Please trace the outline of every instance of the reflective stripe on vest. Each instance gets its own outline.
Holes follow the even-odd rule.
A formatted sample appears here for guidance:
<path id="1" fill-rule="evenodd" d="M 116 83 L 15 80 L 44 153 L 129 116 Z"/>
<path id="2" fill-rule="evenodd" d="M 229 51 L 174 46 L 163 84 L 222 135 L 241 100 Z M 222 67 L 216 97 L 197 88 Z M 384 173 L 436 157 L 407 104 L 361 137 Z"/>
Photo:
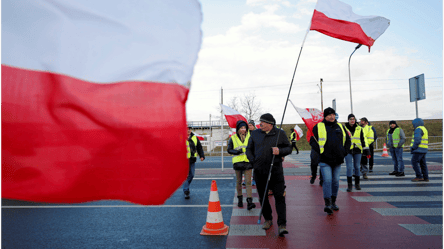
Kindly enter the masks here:
<path id="1" fill-rule="evenodd" d="M 419 126 L 416 128 L 420 128 L 423 132 L 424 133 L 421 139 L 421 143 L 417 146 L 420 148 L 428 148 L 428 133 L 427 129 L 423 126 Z M 411 141 L 411 145 L 409 146 L 413 146 L 414 140 L 414 136 Z"/>
<path id="2" fill-rule="evenodd" d="M 189 140 L 186 140 L 187 152 L 187 158 L 189 159 L 191 156 L 191 152 L 190 145 L 188 141 Z"/>
<path id="3" fill-rule="evenodd" d="M 191 139 L 193 142 L 195 146 L 196 150 L 196 151 L 193 156 L 194 157 L 198 158 L 196 157 L 198 157 L 197 148 L 197 138 L 194 134 Z"/>
<path id="4" fill-rule="evenodd" d="M 366 125 L 368 126 L 363 127 L 364 135 L 366 138 L 369 145 L 374 142 L 374 133 L 371 126 L 370 125 Z"/>
<path id="5" fill-rule="evenodd" d="M 231 136 L 233 144 L 234 149 L 237 150 L 241 150 L 244 152 L 241 154 L 233 156 L 232 161 L 233 164 L 239 162 L 249 162 L 245 153 L 247 145 L 248 145 L 248 141 L 250 137 L 250 133 L 248 131 L 245 139 L 243 143 L 241 141 L 237 135 L 238 134 Z"/>
<path id="6" fill-rule="evenodd" d="M 360 136 L 362 128 L 363 127 L 357 126 L 354 133 L 351 137 L 351 144 L 350 149 L 353 149 L 355 144 L 361 151 L 362 154 L 363 148 L 361 141 Z M 349 131 L 350 135 L 351 133 L 346 126 L 345 128 Z M 365 147 L 367 147 L 366 145 Z"/>
<path id="7" fill-rule="evenodd" d="M 326 144 L 327 136 L 326 128 L 324 123 L 321 122 L 317 124 L 318 126 L 318 137 L 319 141 L 318 141 L 320 149 L 320 153 L 321 155 L 324 151 L 324 145 Z M 338 124 L 342 131 L 343 135 L 343 145 L 345 144 L 346 136 L 345 130 L 344 129 L 341 124 L 338 123 Z"/>
<path id="8" fill-rule="evenodd" d="M 395 147 L 396 148 L 399 143 L 401 139 L 400 138 L 400 130 L 401 130 L 398 126 L 393 132 L 392 137 L 393 143 L 393 147 Z M 388 135 L 390 130 L 391 129 L 387 130 L 387 137 L 388 139 Z M 401 146 L 404 147 L 404 144 Z"/>

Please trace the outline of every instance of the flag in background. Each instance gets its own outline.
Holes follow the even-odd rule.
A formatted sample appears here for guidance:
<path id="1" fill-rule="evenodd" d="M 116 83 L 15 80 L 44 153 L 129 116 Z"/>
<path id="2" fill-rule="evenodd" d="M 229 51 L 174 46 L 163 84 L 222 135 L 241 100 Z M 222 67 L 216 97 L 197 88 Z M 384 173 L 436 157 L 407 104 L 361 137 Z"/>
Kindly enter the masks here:
<path id="1" fill-rule="evenodd" d="M 41 202 L 69 203 L 108 199 L 117 199 L 143 204 L 162 204 L 185 180 L 188 172 L 185 105 L 189 90 L 187 84 L 191 79 L 201 42 L 201 30 L 202 14 L 199 1 L 161 0 L 130 2 L 113 0 L 103 1 L 24 0 L 20 1 L 4 0 L 2 7 L 2 198 Z"/>
<path id="2" fill-rule="evenodd" d="M 248 123 L 245 117 L 244 117 L 237 111 L 229 107 L 222 104 L 220 104 L 223 112 L 225 116 L 227 121 L 230 128 L 236 128 L 236 125 L 237 121 L 241 120 L 245 121 L 248 125 Z"/>
<path id="3" fill-rule="evenodd" d="M 343 40 L 357 43 L 368 46 L 370 48 L 374 44 L 375 40 L 383 34 L 390 24 L 390 20 L 380 16 L 361 16 L 354 13 L 351 6 L 338 0 L 318 0 L 313 14 L 311 23 L 310 30 L 315 30 L 329 36 Z"/>
<path id="4" fill-rule="evenodd" d="M 308 142 L 310 141 L 310 137 L 313 135 L 312 130 L 314 126 L 315 125 L 323 120 L 323 112 L 317 109 L 313 108 L 299 108 L 294 105 L 291 100 L 289 100 L 290 102 L 301 117 L 307 127 L 307 132 L 306 137 Z"/>
<path id="5" fill-rule="evenodd" d="M 297 125 L 295 125 L 294 130 L 296 134 L 296 141 L 297 141 L 303 136 L 303 132 L 301 128 Z"/>

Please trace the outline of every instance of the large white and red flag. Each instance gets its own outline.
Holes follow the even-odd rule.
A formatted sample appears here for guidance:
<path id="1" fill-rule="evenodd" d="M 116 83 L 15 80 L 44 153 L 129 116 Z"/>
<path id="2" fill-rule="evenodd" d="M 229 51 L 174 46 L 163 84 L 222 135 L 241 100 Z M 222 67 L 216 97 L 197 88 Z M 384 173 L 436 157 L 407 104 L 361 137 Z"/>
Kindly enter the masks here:
<path id="1" fill-rule="evenodd" d="M 306 135 L 307 141 L 310 141 L 310 137 L 313 135 L 312 130 L 315 125 L 320 122 L 324 119 L 323 114 L 323 112 L 315 108 L 301 108 L 297 107 L 293 104 L 291 100 L 289 100 L 290 102 L 301 117 L 307 127 L 307 133 Z"/>
<path id="2" fill-rule="evenodd" d="M 351 6 L 338 0 L 318 0 L 312 17 L 310 30 L 315 30 L 329 36 L 343 40 L 357 43 L 368 46 L 370 48 L 374 44 L 375 40 L 383 34 L 390 24 L 390 20 L 380 16 L 361 16 L 354 13 Z"/>
<path id="3" fill-rule="evenodd" d="M 72 203 L 106 199 L 123 200 L 143 204 L 162 204 L 185 181 L 188 171 L 185 105 L 193 70 L 201 44 L 201 29 L 202 15 L 199 1 L 157 0 L 131 2 L 115 0 L 100 1 L 80 0 L 73 1 L 55 0 L 4 0 L 2 4 L 2 52 L 1 56 L 2 132 L 2 198 L 42 202 Z"/>
<path id="4" fill-rule="evenodd" d="M 303 132 L 301 128 L 297 125 L 295 125 L 294 130 L 296 134 L 296 141 L 297 141 L 303 136 Z"/>
<path id="5" fill-rule="evenodd" d="M 242 120 L 244 120 L 248 125 L 248 123 L 245 117 L 244 117 L 237 111 L 229 107 L 222 104 L 220 104 L 223 112 L 230 128 L 236 128 L 236 125 L 237 121 Z"/>

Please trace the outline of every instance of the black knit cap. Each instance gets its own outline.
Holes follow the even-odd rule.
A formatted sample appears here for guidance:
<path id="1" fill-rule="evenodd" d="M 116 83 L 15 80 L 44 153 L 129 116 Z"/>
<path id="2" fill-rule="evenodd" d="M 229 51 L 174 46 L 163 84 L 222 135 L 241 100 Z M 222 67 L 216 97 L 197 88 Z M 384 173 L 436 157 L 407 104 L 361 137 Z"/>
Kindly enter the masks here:
<path id="1" fill-rule="evenodd" d="M 389 125 L 393 124 L 397 125 L 396 121 L 393 120 L 389 122 Z"/>
<path id="2" fill-rule="evenodd" d="M 249 124 L 253 124 L 251 125 L 255 126 L 255 124 L 254 120 L 249 120 Z"/>
<path id="3" fill-rule="evenodd" d="M 260 118 L 260 121 L 265 122 L 270 124 L 275 125 L 276 122 L 273 116 L 269 113 L 267 113 L 263 114 Z"/>
<path id="4" fill-rule="evenodd" d="M 365 117 L 361 118 L 360 120 L 368 123 L 369 122 L 367 118 Z"/>
<path id="5" fill-rule="evenodd" d="M 330 107 L 329 107 L 325 109 L 324 112 L 324 118 L 329 115 L 331 114 L 335 114 L 336 113 L 334 109 Z"/>
<path id="6" fill-rule="evenodd" d="M 352 119 L 352 117 L 356 119 L 355 115 L 353 114 L 349 114 L 348 117 L 347 121 L 348 119 L 349 121 L 351 117 Z"/>

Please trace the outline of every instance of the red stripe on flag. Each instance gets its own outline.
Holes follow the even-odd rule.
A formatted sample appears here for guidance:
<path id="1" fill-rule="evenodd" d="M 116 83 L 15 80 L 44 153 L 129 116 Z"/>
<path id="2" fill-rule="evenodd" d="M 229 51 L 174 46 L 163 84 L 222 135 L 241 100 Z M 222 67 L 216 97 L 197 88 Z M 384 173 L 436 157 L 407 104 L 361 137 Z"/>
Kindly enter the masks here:
<path id="1" fill-rule="evenodd" d="M 229 126 L 231 128 L 236 128 L 236 124 L 238 120 L 242 120 L 246 122 L 247 123 L 248 123 L 246 119 L 241 115 L 239 114 L 235 114 L 237 115 L 225 115 L 226 118 Z"/>
<path id="2" fill-rule="evenodd" d="M 143 204 L 162 204 L 184 181 L 188 172 L 188 161 L 186 157 L 186 127 L 185 104 L 189 90 L 181 85 L 146 82 L 127 82 L 108 84 L 95 84 L 59 74 L 20 69 L 2 65 L 2 198 L 42 202 L 72 203 L 106 199 L 117 199 Z"/>
<path id="3" fill-rule="evenodd" d="M 369 47 L 373 45 L 374 41 L 371 37 L 367 36 L 359 24 L 347 21 L 335 19 L 330 18 L 321 12 L 314 10 L 310 30 L 315 30 L 329 36 L 343 40 L 357 43 L 365 45 Z"/>

